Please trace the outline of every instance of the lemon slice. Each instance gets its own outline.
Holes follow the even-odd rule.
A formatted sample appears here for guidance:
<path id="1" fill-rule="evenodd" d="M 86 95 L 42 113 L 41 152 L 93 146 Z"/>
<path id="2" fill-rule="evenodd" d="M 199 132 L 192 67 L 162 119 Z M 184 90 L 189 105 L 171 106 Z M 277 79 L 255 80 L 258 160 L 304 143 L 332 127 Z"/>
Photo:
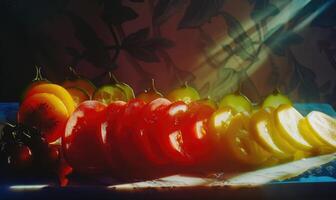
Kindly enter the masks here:
<path id="1" fill-rule="evenodd" d="M 241 113 L 237 113 L 232 119 L 229 127 L 228 128 L 224 138 L 225 140 L 224 144 L 226 144 L 231 157 L 240 163 L 255 166 L 260 165 L 269 159 L 271 155 L 266 151 L 255 141 L 250 133 L 249 127 L 250 125 L 250 117 Z"/>
<path id="2" fill-rule="evenodd" d="M 275 131 L 276 131 L 272 123 L 272 117 L 271 113 L 263 109 L 261 109 L 252 115 L 251 120 L 251 132 L 254 137 L 254 138 L 258 143 L 260 145 L 275 156 L 275 157 L 282 158 L 289 157 L 289 154 L 281 150 L 275 142 L 274 139 L 276 138 L 275 135 Z"/>
<path id="3" fill-rule="evenodd" d="M 300 120 L 298 126 L 300 132 L 307 142 L 311 144 L 314 148 L 318 148 L 325 145 L 318 137 L 314 132 L 308 122 L 307 118 L 304 118 Z"/>
<path id="4" fill-rule="evenodd" d="M 284 105 L 281 105 L 276 109 L 274 113 L 275 120 L 275 126 L 278 130 L 281 136 L 285 139 L 293 146 L 300 150 L 306 151 L 310 150 L 314 147 L 308 143 L 301 134 L 298 128 L 298 124 L 300 120 L 304 118 L 295 108 L 290 105 L 282 104 Z"/>
<path id="5" fill-rule="evenodd" d="M 326 144 L 335 149 L 336 149 L 336 119 L 333 118 L 321 112 L 317 111 L 313 111 L 308 114 L 306 118 L 307 122 L 307 127 L 311 130 L 312 134 L 313 135 L 320 141 L 325 144 Z"/>

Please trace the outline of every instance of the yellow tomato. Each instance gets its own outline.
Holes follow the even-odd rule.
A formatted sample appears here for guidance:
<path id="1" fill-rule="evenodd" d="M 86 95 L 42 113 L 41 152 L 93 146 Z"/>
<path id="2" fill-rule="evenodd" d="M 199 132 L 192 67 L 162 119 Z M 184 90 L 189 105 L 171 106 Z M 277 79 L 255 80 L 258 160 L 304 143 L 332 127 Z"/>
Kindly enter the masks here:
<path id="1" fill-rule="evenodd" d="M 250 117 L 242 113 L 237 113 L 232 119 L 230 125 L 227 130 L 225 134 L 223 144 L 231 157 L 231 158 L 239 163 L 251 166 L 259 166 L 266 162 L 272 155 L 265 150 L 256 142 L 251 134 L 249 127 L 250 127 Z"/>

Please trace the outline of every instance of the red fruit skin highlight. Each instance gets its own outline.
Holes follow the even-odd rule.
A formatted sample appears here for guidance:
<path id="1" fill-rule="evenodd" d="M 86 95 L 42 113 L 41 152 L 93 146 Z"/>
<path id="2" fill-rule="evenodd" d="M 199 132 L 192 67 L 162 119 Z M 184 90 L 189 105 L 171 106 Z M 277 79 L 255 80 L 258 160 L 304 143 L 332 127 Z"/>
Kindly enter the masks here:
<path id="1" fill-rule="evenodd" d="M 68 121 L 66 126 L 65 133 L 62 139 L 62 145 L 64 153 L 66 159 L 70 165 L 75 171 L 86 174 L 96 174 L 103 173 L 107 168 L 107 163 L 105 159 L 103 147 L 103 143 L 101 131 L 101 126 L 102 121 L 106 118 L 106 107 L 104 104 L 97 101 L 86 101 L 81 103 L 70 117 Z"/>

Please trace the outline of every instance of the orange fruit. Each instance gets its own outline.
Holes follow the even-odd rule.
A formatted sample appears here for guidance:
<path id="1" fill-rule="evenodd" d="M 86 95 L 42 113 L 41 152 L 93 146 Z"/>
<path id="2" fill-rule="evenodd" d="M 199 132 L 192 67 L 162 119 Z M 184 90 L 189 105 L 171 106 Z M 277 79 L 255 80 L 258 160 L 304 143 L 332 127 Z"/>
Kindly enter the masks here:
<path id="1" fill-rule="evenodd" d="M 69 114 L 70 114 L 74 111 L 76 107 L 76 103 L 74 101 L 72 97 L 66 89 L 59 85 L 55 84 L 48 83 L 46 84 L 40 84 L 33 87 L 28 91 L 25 97 L 26 98 L 28 98 L 33 95 L 40 93 L 47 93 L 52 94 L 59 98 L 64 104 L 67 109 Z"/>
<path id="2" fill-rule="evenodd" d="M 157 90 L 155 86 L 155 82 L 153 78 L 151 84 L 152 82 L 151 88 L 147 89 L 141 93 L 137 95 L 137 98 L 140 99 L 144 100 L 147 104 L 148 103 L 156 99 L 161 98 L 164 96 Z"/>
<path id="3" fill-rule="evenodd" d="M 18 122 L 25 124 L 31 127 L 37 128 L 46 139 L 50 143 L 55 141 L 63 135 L 66 123 L 69 116 L 68 110 L 63 102 L 56 95 L 48 93 L 36 93 L 26 98 L 21 105 L 18 114 Z"/>

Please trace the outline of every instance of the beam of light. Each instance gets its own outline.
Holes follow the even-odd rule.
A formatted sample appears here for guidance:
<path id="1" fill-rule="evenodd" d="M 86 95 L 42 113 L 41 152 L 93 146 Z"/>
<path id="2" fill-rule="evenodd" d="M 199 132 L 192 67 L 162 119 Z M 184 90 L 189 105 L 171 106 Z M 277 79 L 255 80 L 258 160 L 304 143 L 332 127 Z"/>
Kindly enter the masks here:
<path id="1" fill-rule="evenodd" d="M 19 192 L 26 191 L 33 191 L 40 190 L 44 188 L 48 187 L 48 185 L 14 185 L 9 187 L 10 190 Z"/>
<path id="2" fill-rule="evenodd" d="M 208 58 L 204 59 L 200 59 L 194 73 L 196 76 L 201 78 L 194 80 L 195 85 L 201 88 L 207 83 L 214 83 L 212 81 L 217 79 L 218 71 L 224 68 L 230 68 L 238 71 L 248 65 L 251 61 L 242 59 L 237 56 L 227 52 L 223 51 L 223 44 L 232 48 L 230 49 L 236 48 L 236 44 L 233 38 L 226 36 L 218 41 L 216 45 L 208 48 L 207 52 Z M 268 35 L 261 38 L 263 42 L 264 41 L 273 35 L 279 29 L 281 24 L 285 24 L 289 21 L 303 8 L 311 1 L 309 0 L 304 0 L 300 1 L 279 2 L 281 3 L 276 7 L 281 7 L 279 14 L 271 18 L 267 23 Z M 270 52 L 268 48 L 262 48 L 257 58 L 253 61 L 254 63 L 249 67 L 247 71 L 247 75 L 251 75 L 260 68 L 267 59 Z M 242 23 L 245 31 L 254 42 L 259 34 L 254 24 L 251 20 L 247 20 Z M 221 95 L 227 93 L 240 82 L 238 79 L 235 84 L 231 84 L 230 88 L 226 86 L 226 90 L 221 89 Z M 218 69 L 214 69 L 209 67 L 208 60 L 218 65 Z M 261 43 L 255 42 L 254 47 L 256 49 L 260 48 Z M 312 16 L 310 20 L 311 20 L 317 16 Z M 266 13 L 263 17 L 267 17 Z M 208 76 L 204 77 L 205 73 Z M 238 51 L 240 50 L 238 47 Z M 240 35 L 236 36 L 239 37 Z"/>
<path id="3" fill-rule="evenodd" d="M 292 1 L 286 5 L 285 6 L 284 8 L 280 10 L 280 13 L 272 18 L 271 19 L 267 24 L 268 28 L 268 32 L 269 32 L 266 37 L 265 34 L 263 39 L 264 41 L 268 39 L 278 31 L 281 27 L 280 25 L 288 23 L 292 18 L 296 16 L 296 14 L 308 4 L 311 0 L 304 0 L 300 1 Z M 258 62 L 253 65 L 248 71 L 248 75 L 250 75 L 256 72 L 262 64 L 266 61 L 268 57 L 270 52 L 266 50 L 267 51 L 263 50 L 260 54 Z M 276 40 L 272 42 L 274 44 L 279 41 Z M 257 34 L 256 30 L 252 35 L 253 35 Z"/>
<path id="4" fill-rule="evenodd" d="M 332 0 L 327 2 L 318 9 L 311 14 L 310 16 L 305 19 L 293 29 L 294 32 L 298 32 L 300 31 L 305 27 L 311 23 L 313 19 L 314 19 L 324 11 L 333 3 L 336 1 Z"/>

